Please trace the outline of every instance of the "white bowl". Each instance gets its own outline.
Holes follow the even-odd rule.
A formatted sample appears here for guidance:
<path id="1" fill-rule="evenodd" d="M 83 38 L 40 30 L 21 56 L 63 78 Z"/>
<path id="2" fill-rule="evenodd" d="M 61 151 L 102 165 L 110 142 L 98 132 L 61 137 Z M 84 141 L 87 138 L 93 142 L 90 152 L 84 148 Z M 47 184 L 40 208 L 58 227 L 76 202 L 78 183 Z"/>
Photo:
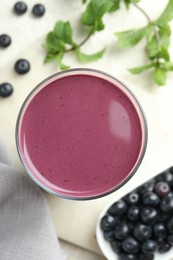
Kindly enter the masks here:
<path id="1" fill-rule="evenodd" d="M 119 260 L 119 258 L 118 256 L 112 249 L 109 242 L 104 239 L 103 235 L 103 231 L 102 231 L 100 226 L 100 222 L 102 218 L 106 213 L 109 208 L 113 203 L 117 201 L 121 198 L 125 196 L 127 194 L 121 194 L 121 197 L 114 199 L 116 200 L 111 200 L 104 208 L 101 212 L 98 218 L 96 228 L 96 236 L 98 244 L 104 256 L 109 260 Z M 154 260 L 173 260 L 173 246 L 172 249 L 168 252 L 163 254 L 155 253 L 155 255 Z M 146 178 L 146 182 L 149 181 L 150 179 L 149 177 L 148 180 Z M 156 176 L 160 173 L 162 172 L 161 170 L 158 174 L 154 175 Z M 167 169 L 171 167 L 167 167 L 167 168 L 163 170 L 163 171 Z M 135 189 L 134 187 L 131 191 Z"/>

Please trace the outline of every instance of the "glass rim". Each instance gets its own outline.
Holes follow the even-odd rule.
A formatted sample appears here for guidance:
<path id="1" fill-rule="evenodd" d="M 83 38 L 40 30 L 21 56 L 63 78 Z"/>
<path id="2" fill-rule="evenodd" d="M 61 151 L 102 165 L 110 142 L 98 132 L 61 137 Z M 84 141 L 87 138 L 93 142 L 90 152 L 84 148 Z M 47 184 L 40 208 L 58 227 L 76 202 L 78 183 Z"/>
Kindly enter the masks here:
<path id="1" fill-rule="evenodd" d="M 30 178 L 40 187 L 48 193 L 65 199 L 81 201 L 90 200 L 101 198 L 110 194 L 118 190 L 123 186 L 131 179 L 138 169 L 144 157 L 146 151 L 148 139 L 148 127 L 146 117 L 143 109 L 141 105 L 133 92 L 123 83 L 115 77 L 108 73 L 101 70 L 89 68 L 74 68 L 63 71 L 60 71 L 51 75 L 43 80 L 34 87 L 29 93 L 24 100 L 19 110 L 16 122 L 15 135 L 15 139 L 17 151 L 21 162 Z M 64 194 L 60 192 L 52 190 L 38 180 L 32 173 L 29 169 L 23 158 L 22 154 L 22 150 L 20 147 L 19 136 L 20 124 L 22 115 L 27 104 L 31 97 L 32 98 L 36 91 L 36 95 L 38 89 L 39 91 L 47 85 L 49 81 L 52 82 L 60 78 L 72 75 L 76 75 L 72 73 L 88 75 L 94 76 L 94 73 L 99 76 L 105 76 L 106 80 L 111 79 L 115 84 L 119 83 L 117 87 L 121 88 L 121 92 L 125 90 L 125 94 L 130 100 L 132 102 L 138 113 L 139 120 L 141 124 L 142 134 L 142 139 L 141 143 L 140 152 L 132 169 L 126 177 L 117 185 L 108 190 L 96 195 L 90 196 L 92 195 L 81 197 L 83 196 L 75 196 Z M 135 103 L 134 105 L 133 100 Z"/>

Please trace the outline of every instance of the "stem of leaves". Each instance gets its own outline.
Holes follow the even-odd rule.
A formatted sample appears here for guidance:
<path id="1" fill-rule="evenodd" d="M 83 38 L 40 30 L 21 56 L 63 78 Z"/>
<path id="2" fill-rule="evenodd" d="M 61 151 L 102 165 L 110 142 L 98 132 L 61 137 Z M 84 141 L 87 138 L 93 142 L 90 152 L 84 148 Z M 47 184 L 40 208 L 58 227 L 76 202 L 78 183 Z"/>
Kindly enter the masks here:
<path id="1" fill-rule="evenodd" d="M 78 49 L 84 45 L 89 39 L 93 33 L 92 34 L 92 29 L 87 36 L 81 41 L 82 42 L 77 45 L 75 45 L 72 47 L 73 48 L 67 49 L 63 52 L 69 52 L 74 51 Z"/>
<path id="2" fill-rule="evenodd" d="M 148 23 L 152 23 L 152 21 L 149 16 L 145 11 L 145 10 L 142 9 L 138 4 L 133 1 L 130 2 L 134 5 L 132 6 L 134 6 L 145 16 L 148 22 Z"/>
<path id="3" fill-rule="evenodd" d="M 136 3 L 132 1 L 131 2 L 133 5 L 134 6 L 145 16 L 148 22 L 148 24 L 152 25 L 153 23 L 153 22 L 149 16 L 143 8 L 142 8 Z M 160 37 L 158 32 L 158 28 L 157 25 L 154 25 L 153 28 L 153 33 L 155 37 L 157 44 L 158 49 L 160 49 Z M 159 58 L 156 58 L 156 62 L 158 65 L 159 67 Z"/>

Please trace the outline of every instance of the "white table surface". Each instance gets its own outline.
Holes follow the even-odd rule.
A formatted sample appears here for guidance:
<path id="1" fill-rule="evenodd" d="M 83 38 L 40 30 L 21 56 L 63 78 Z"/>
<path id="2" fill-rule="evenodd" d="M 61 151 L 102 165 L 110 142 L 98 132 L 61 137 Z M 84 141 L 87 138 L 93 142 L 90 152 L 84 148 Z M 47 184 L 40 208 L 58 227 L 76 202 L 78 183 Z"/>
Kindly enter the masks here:
<path id="1" fill-rule="evenodd" d="M 165 87 L 157 87 L 153 83 L 148 72 L 135 76 L 130 74 L 127 70 L 128 67 L 133 67 L 147 62 L 144 52 L 145 41 L 143 41 L 133 48 L 123 50 L 118 47 L 113 32 L 128 29 L 146 24 L 145 18 L 134 8 L 127 12 L 123 6 L 117 13 L 105 17 L 106 29 L 92 37 L 83 47 L 83 51 L 90 53 L 99 50 L 105 46 L 108 46 L 105 55 L 101 60 L 87 64 L 80 64 L 73 55 L 69 54 L 65 57 L 64 63 L 69 64 L 73 67 L 87 67 L 100 69 L 113 75 L 126 84 L 134 93 L 142 104 L 144 110 L 148 121 L 149 137 L 146 154 L 142 163 L 139 169 L 134 176 L 126 185 L 116 192 L 106 197 L 95 200 L 82 202 L 66 200 L 61 198 L 54 197 L 45 193 L 46 197 L 48 201 L 57 233 L 58 237 L 99 253 L 99 249 L 95 237 L 95 227 L 98 216 L 105 204 L 113 198 L 121 196 L 135 187 L 147 179 L 153 176 L 173 164 L 173 82 L 173 73 L 168 75 L 167 83 Z M 14 93 L 10 98 L 4 99 L 0 99 L 0 135 L 6 142 L 11 154 L 13 160 L 14 166 L 24 172 L 23 168 L 18 157 L 15 144 L 15 126 L 17 115 L 22 103 L 27 95 L 33 88 L 38 83 L 43 79 L 59 70 L 55 63 L 43 65 L 44 52 L 41 45 L 47 32 L 51 30 L 56 20 L 71 20 L 72 24 L 75 28 L 75 38 L 80 41 L 84 35 L 78 25 L 78 20 L 80 16 L 80 10 L 84 9 L 80 0 L 44 0 L 40 1 L 46 6 L 47 12 L 40 20 L 32 17 L 31 10 L 36 1 L 33 0 L 27 1 L 28 7 L 28 12 L 20 17 L 13 14 L 12 10 L 13 6 L 16 1 L 10 0 L 0 0 L 0 34 L 6 33 L 12 36 L 12 44 L 6 50 L 0 50 L 0 82 L 8 81 L 12 83 L 14 87 Z M 161 12 L 168 1 L 143 0 L 141 4 L 153 19 Z M 15 61 L 19 58 L 27 58 L 31 63 L 31 70 L 28 74 L 20 76 L 15 73 L 13 68 Z M 170 50 L 173 58 L 173 45 L 171 45 Z"/>

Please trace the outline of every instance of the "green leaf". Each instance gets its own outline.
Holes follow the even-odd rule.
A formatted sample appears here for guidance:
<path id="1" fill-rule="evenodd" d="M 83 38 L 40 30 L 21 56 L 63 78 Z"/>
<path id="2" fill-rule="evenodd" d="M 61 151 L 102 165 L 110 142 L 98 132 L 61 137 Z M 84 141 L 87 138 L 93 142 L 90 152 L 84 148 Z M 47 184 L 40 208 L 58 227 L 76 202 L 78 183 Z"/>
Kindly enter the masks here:
<path id="1" fill-rule="evenodd" d="M 100 51 L 96 53 L 92 54 L 86 54 L 82 52 L 78 49 L 77 51 L 77 55 L 79 60 L 84 63 L 89 62 L 96 61 L 102 57 L 106 49 L 105 47 L 104 49 L 103 49 Z"/>
<path id="2" fill-rule="evenodd" d="M 104 29 L 104 24 L 102 20 L 103 19 L 97 19 L 95 22 L 93 29 L 93 32 L 98 31 L 100 31 Z"/>
<path id="3" fill-rule="evenodd" d="M 165 85 L 166 81 L 166 71 L 164 69 L 160 68 L 156 68 L 153 73 L 152 76 L 152 77 L 154 81 L 157 85 L 161 86 Z"/>
<path id="4" fill-rule="evenodd" d="M 169 71 L 173 71 L 173 62 L 165 62 L 161 64 L 160 63 L 160 67 L 164 70 Z"/>
<path id="5" fill-rule="evenodd" d="M 54 59 L 56 59 L 57 54 L 59 55 L 58 57 L 59 63 L 61 67 L 64 67 L 62 63 L 61 65 L 60 58 L 64 52 L 65 50 L 65 44 L 69 44 L 73 46 L 76 46 L 72 39 L 72 30 L 71 26 L 69 22 L 58 21 L 55 25 L 54 28 L 54 30 L 47 35 L 44 46 L 46 48 L 48 52 L 45 58 L 44 62 L 46 63 Z"/>
<path id="6" fill-rule="evenodd" d="M 53 33 L 55 32 L 52 32 L 48 33 L 48 34 L 46 38 L 45 45 L 47 49 L 53 52 L 54 51 L 64 51 L 65 47 L 64 41 L 60 40 L 62 39 L 57 38 L 57 36 Z"/>
<path id="7" fill-rule="evenodd" d="M 113 4 L 112 0 L 90 0 L 89 4 L 88 4 L 86 9 L 84 13 L 82 14 L 81 21 L 83 25 L 93 26 L 94 30 L 95 31 L 99 31 L 104 29 L 104 25 L 102 19 L 105 13 L 109 12 L 111 9 L 113 5 Z"/>
<path id="8" fill-rule="evenodd" d="M 142 0 L 124 0 L 124 3 L 127 9 L 129 9 L 130 4 L 135 3 L 137 3 L 141 1 Z"/>
<path id="9" fill-rule="evenodd" d="M 171 33 L 170 26 L 168 25 L 164 25 L 166 26 L 161 26 L 160 25 L 159 30 L 160 44 L 166 48 L 168 48 L 170 44 L 170 39 Z"/>
<path id="10" fill-rule="evenodd" d="M 147 37 L 148 39 L 146 48 L 148 57 L 152 59 L 159 53 L 159 46 L 157 42 L 156 36 L 154 34 L 153 36 L 153 32 L 152 33 L 152 37 L 151 35 L 147 35 L 149 36 Z"/>
<path id="11" fill-rule="evenodd" d="M 82 0 L 82 2 L 84 5 L 87 1 L 88 0 Z"/>
<path id="12" fill-rule="evenodd" d="M 124 0 L 124 3 L 127 9 L 129 9 L 129 6 L 131 2 L 131 0 Z"/>
<path id="13" fill-rule="evenodd" d="M 159 58 L 163 58 L 164 60 L 169 61 L 170 59 L 169 53 L 167 49 L 163 46 L 162 45 L 160 52 L 159 50 L 158 56 Z"/>
<path id="14" fill-rule="evenodd" d="M 57 38 L 58 38 L 68 44 L 72 45 L 74 44 L 72 38 L 72 30 L 71 26 L 69 22 L 58 21 L 55 25 L 55 26 L 53 31 Z"/>
<path id="15" fill-rule="evenodd" d="M 170 27 L 167 25 L 156 28 L 155 26 L 155 30 L 157 30 L 158 37 L 155 33 L 152 32 L 152 36 L 149 35 L 146 50 L 147 48 L 148 57 L 152 59 L 156 57 L 162 57 L 167 60 L 169 60 L 169 54 L 167 50 L 168 46 L 169 48 L 170 40 Z"/>
<path id="16" fill-rule="evenodd" d="M 142 66 L 128 69 L 130 73 L 131 72 L 133 74 L 138 74 L 148 69 L 151 69 L 149 68 L 156 66 L 152 63 L 150 64 L 149 64 Z"/>
<path id="17" fill-rule="evenodd" d="M 119 32 L 115 33 L 116 36 L 118 40 L 118 43 L 121 47 L 126 48 L 131 47 L 137 44 L 144 36 L 148 35 L 152 29 L 154 27 L 151 25 L 149 25 L 142 28 L 133 30 L 123 31 L 125 32 Z"/>
<path id="18" fill-rule="evenodd" d="M 56 55 L 54 53 L 48 52 L 45 57 L 44 60 L 44 62 L 45 64 L 50 62 L 56 59 Z"/>
<path id="19" fill-rule="evenodd" d="M 112 0 L 113 5 L 112 6 L 109 11 L 110 12 L 112 12 L 118 10 L 120 7 L 120 0 Z"/>
<path id="20" fill-rule="evenodd" d="M 149 58 L 152 59 L 156 57 L 159 52 L 158 46 L 155 38 L 152 38 L 151 41 L 148 42 L 146 48 L 148 55 Z"/>
<path id="21" fill-rule="evenodd" d="M 166 7 L 160 17 L 156 20 L 157 24 L 163 25 L 166 24 L 173 19 L 173 0 L 169 0 L 169 1 Z"/>
<path id="22" fill-rule="evenodd" d="M 62 60 L 64 53 L 63 54 L 62 52 L 58 54 L 56 58 L 58 64 L 60 68 L 60 69 L 65 70 L 71 67 L 69 67 L 69 66 L 62 63 Z"/>

